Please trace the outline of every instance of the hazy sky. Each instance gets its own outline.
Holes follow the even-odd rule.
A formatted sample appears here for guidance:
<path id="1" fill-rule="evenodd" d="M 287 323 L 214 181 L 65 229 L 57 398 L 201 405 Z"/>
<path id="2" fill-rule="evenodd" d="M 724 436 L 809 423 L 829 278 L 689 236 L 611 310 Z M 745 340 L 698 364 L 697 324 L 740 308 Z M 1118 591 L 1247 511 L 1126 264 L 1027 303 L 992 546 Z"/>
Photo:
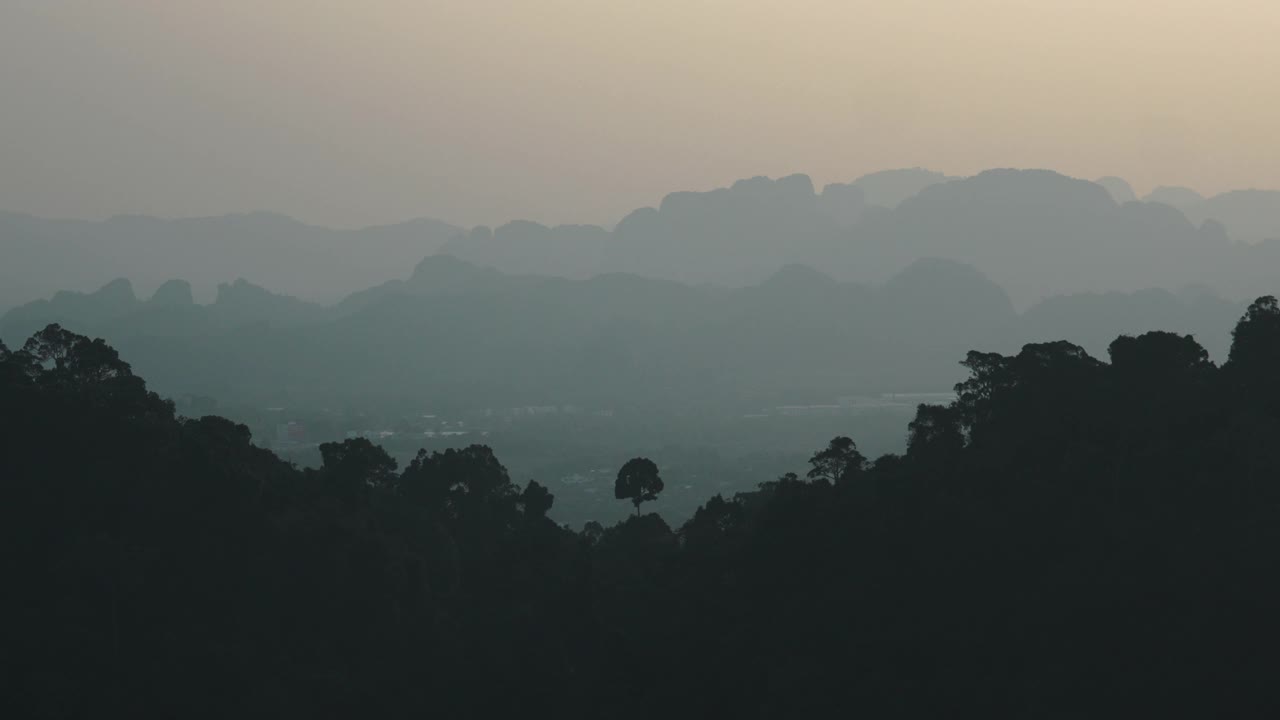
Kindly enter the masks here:
<path id="1" fill-rule="evenodd" d="M 820 185 L 888 167 L 921 166 L 963 175 L 991 166 L 1051 167 L 1079 177 L 1121 174 L 1141 193 L 1158 184 L 1186 184 L 1207 193 L 1235 187 L 1280 188 L 1280 1 L 1262 0 L 616 0 L 0 0 L 0 209 L 92 218 L 130 211 L 175 216 L 270 208 L 322 224 L 359 225 L 427 215 L 467 224 L 515 219 L 612 223 L 633 207 L 655 203 L 670 189 L 709 189 L 749 175 L 806 172 Z"/>

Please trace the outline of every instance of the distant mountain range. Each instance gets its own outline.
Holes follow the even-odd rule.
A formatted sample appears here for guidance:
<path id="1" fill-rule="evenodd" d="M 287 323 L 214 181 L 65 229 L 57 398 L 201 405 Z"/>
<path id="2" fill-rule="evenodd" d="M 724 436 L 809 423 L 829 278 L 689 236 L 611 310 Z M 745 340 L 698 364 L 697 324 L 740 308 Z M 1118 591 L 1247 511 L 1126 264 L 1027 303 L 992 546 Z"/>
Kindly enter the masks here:
<path id="1" fill-rule="evenodd" d="M 99 222 L 42 219 L 26 215 L 0 212 L 0 310 L 63 290 L 87 291 L 117 277 L 127 277 L 149 292 L 172 277 L 187 278 L 198 299 L 209 300 L 217 283 L 237 277 L 311 300 L 331 302 L 361 288 L 399 276 L 424 256 L 434 252 L 463 229 L 430 219 L 350 231 L 311 226 L 284 216 L 266 213 L 172 220 L 141 216 L 122 216 Z"/>
<path id="2" fill-rule="evenodd" d="M 348 232 L 317 227 L 268 213 L 176 220 L 124 216 L 101 222 L 50 220 L 0 212 L 0 310 L 61 290 L 89 291 L 117 277 L 129 277 L 146 293 L 172 277 L 186 277 L 197 300 L 211 300 L 216 285 L 234 277 L 310 301 L 332 303 L 355 292 L 398 277 L 425 255 L 441 252 L 510 274 L 534 274 L 581 279 L 615 271 L 687 283 L 742 287 L 758 284 L 787 264 L 809 264 L 840 280 L 879 284 L 921 257 L 947 258 L 973 265 L 1007 290 L 1018 309 L 1062 293 L 1134 291 L 1154 287 L 1174 290 L 1201 284 L 1237 301 L 1274 289 L 1280 279 L 1280 191 L 1242 190 L 1205 198 L 1187 188 L 1160 187 L 1139 201 L 1126 181 L 1111 176 L 1092 183 L 1041 170 L 994 170 L 961 179 L 918 168 L 880 172 L 816 190 L 807 176 L 747 179 L 711 192 L 672 192 L 657 207 L 635 210 L 612 229 L 579 225 L 549 227 L 526 221 L 467 229 L 430 219 Z"/>
<path id="3" fill-rule="evenodd" d="M 920 259 L 877 286 L 842 281 L 806 266 L 787 265 L 756 284 L 739 288 L 692 285 L 613 272 L 582 280 L 502 273 L 442 254 L 421 260 L 407 279 L 388 281 L 326 306 L 276 294 L 244 281 L 220 285 L 213 303 L 196 304 L 186 282 L 166 282 L 148 299 L 139 299 L 126 279 L 113 281 L 94 293 L 63 292 L 0 316 L 0 337 L 11 346 L 52 321 L 79 333 L 104 337 L 156 387 L 169 394 L 194 393 L 247 402 L 336 406 L 357 402 L 463 409 L 520 405 L 563 405 L 655 411 L 754 408 L 781 404 L 828 402 L 840 394 L 946 390 L 964 374 L 958 363 L 969 349 L 1013 351 L 1027 341 L 1066 338 L 1105 358 L 1106 344 L 1119 334 L 1162 329 L 1192 334 L 1221 360 L 1229 341 L 1226 330 L 1244 307 L 1201 290 L 1069 295 L 1045 300 L 1019 315 L 1005 292 L 975 268 L 946 259 Z"/>
<path id="4" fill-rule="evenodd" d="M 1041 170 L 991 170 L 962 180 L 916 170 L 873 175 L 848 185 L 830 185 L 818 192 L 806 176 L 749 179 L 712 192 L 668 194 L 659 207 L 634 211 L 610 233 L 601 228 L 549 227 L 520 221 L 492 230 L 480 227 L 447 243 L 442 251 L 501 270 L 583 277 L 618 271 L 694 283 L 745 285 L 759 282 L 783 264 L 800 263 L 822 268 L 839 279 L 879 284 L 920 257 L 948 258 L 974 265 L 1008 290 L 1018 308 L 1059 293 L 1131 291 L 1154 287 L 1176 290 L 1187 285 L 1207 285 L 1233 299 L 1245 299 L 1275 287 L 1280 275 L 1280 191 L 1239 191 L 1204 199 L 1189 191 L 1161 187 L 1144 201 L 1136 201 L 1127 183 L 1115 177 L 1095 183 Z"/>

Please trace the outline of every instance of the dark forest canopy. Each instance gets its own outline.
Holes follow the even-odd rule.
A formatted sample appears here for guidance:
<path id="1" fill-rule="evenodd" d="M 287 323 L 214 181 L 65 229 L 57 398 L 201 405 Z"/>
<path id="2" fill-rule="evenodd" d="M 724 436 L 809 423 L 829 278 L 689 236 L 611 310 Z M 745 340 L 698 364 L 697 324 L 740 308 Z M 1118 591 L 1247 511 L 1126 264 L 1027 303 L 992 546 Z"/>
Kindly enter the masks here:
<path id="1" fill-rule="evenodd" d="M 1159 331 L 1114 340 L 1106 363 L 1067 342 L 1030 343 L 1013 355 L 970 351 L 954 404 L 919 408 L 904 454 L 865 459 L 853 439 L 837 437 L 804 468 L 732 498 L 712 497 L 678 529 L 651 513 L 576 532 L 546 519 L 553 495 L 535 481 L 517 485 L 485 446 L 420 454 L 403 468 L 366 439 L 327 444 L 318 470 L 299 470 L 251 444 L 247 429 L 217 417 L 181 418 L 105 343 L 50 326 L 19 347 L 0 347 L 0 460 L 5 694 L 10 717 L 158 716 L 569 717 L 879 717 L 1274 716 L 1280 544 L 1280 380 L 1280 306 L 1268 296 L 1253 303 L 1236 326 L 1229 357 L 1220 367 L 1189 337 Z"/>

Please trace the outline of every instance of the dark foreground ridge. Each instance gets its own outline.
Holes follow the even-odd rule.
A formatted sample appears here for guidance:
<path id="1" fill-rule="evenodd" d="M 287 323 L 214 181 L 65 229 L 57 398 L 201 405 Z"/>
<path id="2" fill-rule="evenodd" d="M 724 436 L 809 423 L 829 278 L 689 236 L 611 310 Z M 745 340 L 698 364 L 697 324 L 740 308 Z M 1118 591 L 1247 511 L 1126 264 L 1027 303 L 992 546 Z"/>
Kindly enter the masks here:
<path id="1" fill-rule="evenodd" d="M 323 468 L 301 471 L 251 444 L 247 429 L 217 417 L 181 418 L 106 345 L 50 325 L 16 351 L 0 347 L 0 508 L 6 717 L 826 717 L 859 713 L 869 717 L 1264 717 L 1280 709 L 1274 689 L 1280 580 L 1280 305 L 1270 296 L 1254 302 L 1236 327 L 1228 362 L 1216 367 L 1193 338 L 1158 332 L 1115 340 L 1107 364 L 1064 342 L 1026 345 L 1016 356 L 971 352 L 953 405 L 919 407 L 905 454 L 868 461 L 846 437 L 815 454 L 806 478 L 790 475 L 730 499 L 713 497 L 680 529 L 641 507 L 663 488 L 654 463 L 637 459 L 620 473 L 618 497 L 636 503 L 637 516 L 608 529 L 593 523 L 576 533 L 545 518 L 554 498 L 535 481 L 518 487 L 485 446 L 420 455 L 402 471 L 380 448 L 360 439 L 323 445 Z"/>

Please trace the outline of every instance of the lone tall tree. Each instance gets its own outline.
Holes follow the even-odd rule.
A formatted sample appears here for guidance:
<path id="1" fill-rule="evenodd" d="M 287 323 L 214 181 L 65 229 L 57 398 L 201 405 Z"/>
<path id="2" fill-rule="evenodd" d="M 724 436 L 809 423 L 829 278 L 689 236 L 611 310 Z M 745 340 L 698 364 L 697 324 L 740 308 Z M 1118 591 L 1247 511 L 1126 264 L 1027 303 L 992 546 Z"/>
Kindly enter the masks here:
<path id="1" fill-rule="evenodd" d="M 833 484 L 846 480 L 854 474 L 863 470 L 867 459 L 859 452 L 853 440 L 844 436 L 839 436 L 831 440 L 827 448 L 814 454 L 809 461 L 811 468 L 807 475 L 810 480 L 826 480 Z"/>
<path id="2" fill-rule="evenodd" d="M 660 476 L 656 464 L 646 458 L 633 458 L 622 467 L 617 476 L 615 483 L 615 499 L 630 499 L 635 506 L 638 516 L 641 503 L 655 499 L 665 486 Z"/>

